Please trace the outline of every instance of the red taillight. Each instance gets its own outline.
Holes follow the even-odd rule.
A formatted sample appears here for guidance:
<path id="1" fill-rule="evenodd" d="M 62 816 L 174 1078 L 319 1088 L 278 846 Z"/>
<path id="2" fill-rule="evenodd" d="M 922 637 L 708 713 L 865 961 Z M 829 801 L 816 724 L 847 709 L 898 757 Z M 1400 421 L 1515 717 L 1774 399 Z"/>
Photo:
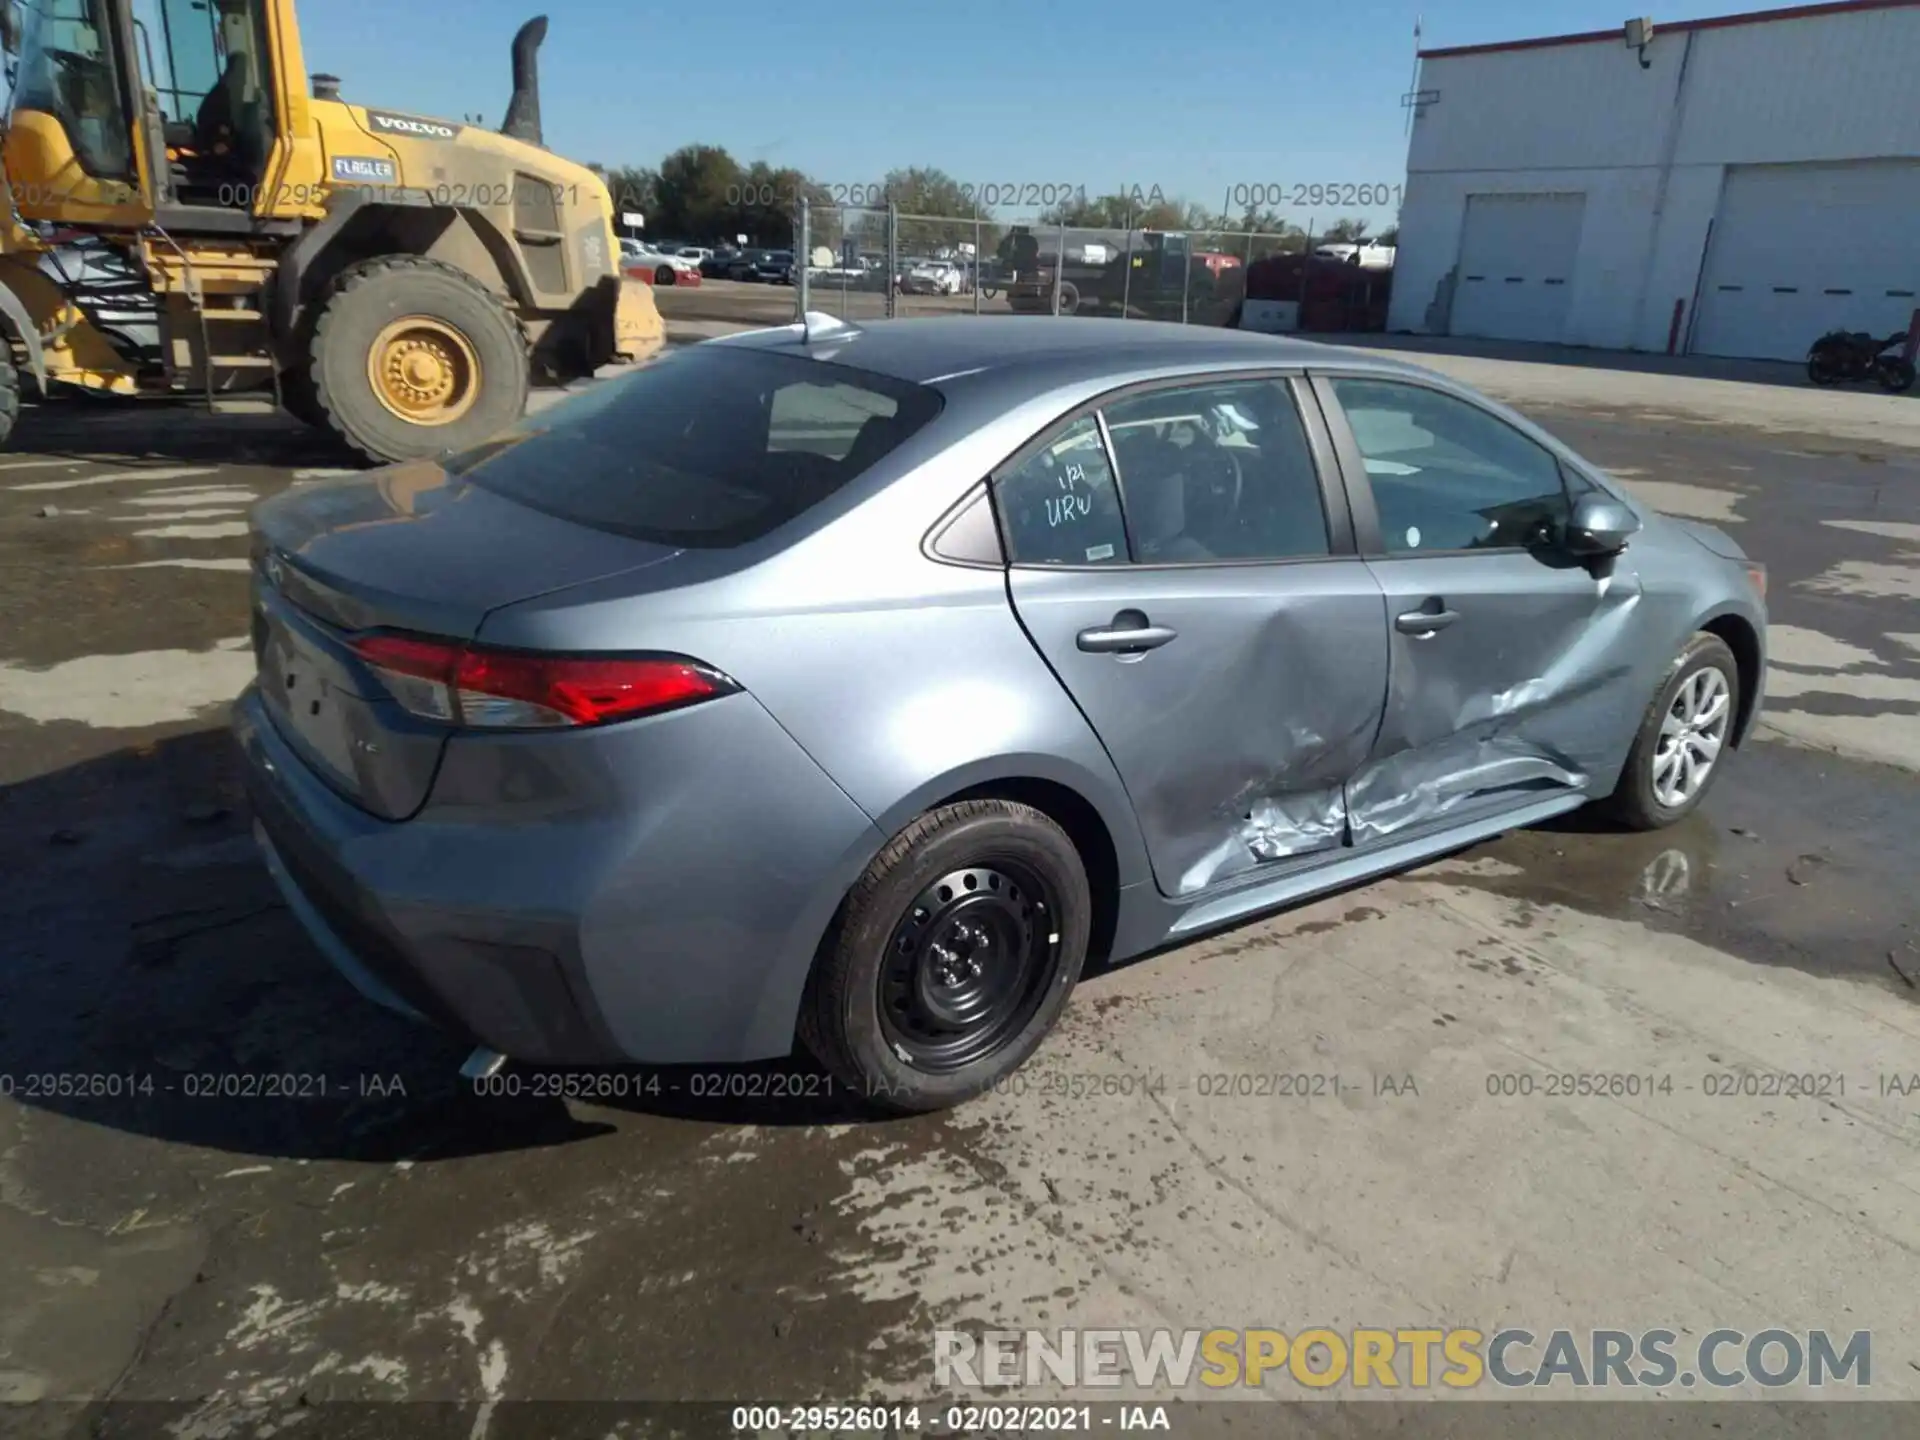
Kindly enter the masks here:
<path id="1" fill-rule="evenodd" d="M 351 642 L 360 657 L 380 674 L 397 701 L 411 713 L 455 724 L 486 728 L 545 728 L 595 725 L 679 707 L 736 690 L 735 682 L 697 661 L 667 656 L 583 657 L 490 649 L 416 635 L 372 632 Z"/>

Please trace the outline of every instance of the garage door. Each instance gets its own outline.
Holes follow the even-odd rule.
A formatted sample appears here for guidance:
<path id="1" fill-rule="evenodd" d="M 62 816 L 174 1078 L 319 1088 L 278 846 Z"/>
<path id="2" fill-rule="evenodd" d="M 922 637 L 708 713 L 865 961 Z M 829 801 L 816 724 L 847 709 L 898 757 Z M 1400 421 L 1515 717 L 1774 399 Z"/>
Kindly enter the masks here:
<path id="1" fill-rule="evenodd" d="M 1878 161 L 1846 164 L 1730 167 L 1710 240 L 1692 344 L 1693 353 L 1718 356 L 1801 360 L 1817 336 L 1835 327 L 1886 334 L 1907 328 L 1920 293 L 1920 161 Z"/>
<path id="2" fill-rule="evenodd" d="M 1450 332 L 1454 335 L 1559 342 L 1563 337 L 1584 214 L 1584 194 L 1532 194 L 1473 195 L 1468 198 Z"/>

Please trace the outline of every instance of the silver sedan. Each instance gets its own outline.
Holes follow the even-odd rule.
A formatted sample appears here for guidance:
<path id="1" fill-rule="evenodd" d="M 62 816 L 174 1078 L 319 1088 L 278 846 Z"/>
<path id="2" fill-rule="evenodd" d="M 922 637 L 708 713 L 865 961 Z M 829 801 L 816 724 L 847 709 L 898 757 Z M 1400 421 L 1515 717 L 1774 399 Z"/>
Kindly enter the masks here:
<path id="1" fill-rule="evenodd" d="M 1594 803 L 1629 827 L 1666 826 L 1694 808 L 1756 720 L 1765 668 L 1764 570 L 1719 530 L 1651 514 L 1606 475 L 1521 417 L 1427 370 L 1334 348 L 1232 331 L 1113 321 L 966 318 L 781 327 L 688 348 L 561 403 L 475 451 L 295 489 L 255 512 L 254 629 L 260 676 L 235 713 L 269 866 L 317 943 L 369 997 L 472 1037 L 478 1063 L 749 1062 L 807 1047 L 837 1081 L 882 1108 L 928 1110 L 963 1100 L 1022 1064 L 1056 1022 L 1085 963 L 1138 955 Z"/>

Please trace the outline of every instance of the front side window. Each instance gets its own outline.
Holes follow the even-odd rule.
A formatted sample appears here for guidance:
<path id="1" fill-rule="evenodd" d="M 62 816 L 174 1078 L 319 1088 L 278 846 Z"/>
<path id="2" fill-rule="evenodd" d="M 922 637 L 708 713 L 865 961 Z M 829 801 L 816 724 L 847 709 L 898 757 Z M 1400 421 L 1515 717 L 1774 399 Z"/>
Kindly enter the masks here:
<path id="1" fill-rule="evenodd" d="M 1329 555 L 1330 539 L 1316 465 L 1289 385 L 1285 380 L 1257 379 L 1156 390 L 1121 399 L 1105 409 L 1136 559 L 1141 563 L 1191 563 L 1299 559 Z"/>
<path id="2" fill-rule="evenodd" d="M 1335 379 L 1332 385 L 1364 461 L 1387 554 L 1537 547 L 1562 535 L 1571 507 L 1557 460 L 1549 451 L 1495 416 L 1466 401 L 1421 386 L 1375 380 Z"/>
<path id="3" fill-rule="evenodd" d="M 82 169 L 95 179 L 132 180 L 133 174 L 130 134 L 107 0 L 31 0 L 23 6 L 22 43 L 14 89 L 13 108 L 43 112 L 60 121 Z"/>
<path id="4" fill-rule="evenodd" d="M 481 487 L 574 523 L 655 542 L 695 548 L 724 548 L 754 541 L 833 495 L 930 422 L 942 407 L 937 391 L 839 364 L 716 344 L 670 354 L 623 378 L 602 383 L 522 421 L 498 438 L 450 459 L 447 468 Z"/>

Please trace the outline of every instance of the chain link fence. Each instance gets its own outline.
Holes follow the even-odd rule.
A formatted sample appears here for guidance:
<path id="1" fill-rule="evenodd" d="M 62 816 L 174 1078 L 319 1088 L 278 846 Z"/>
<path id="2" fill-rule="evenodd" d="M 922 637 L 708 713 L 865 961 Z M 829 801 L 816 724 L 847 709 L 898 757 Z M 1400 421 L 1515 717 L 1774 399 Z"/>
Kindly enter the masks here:
<path id="1" fill-rule="evenodd" d="M 1260 328 L 1365 329 L 1384 324 L 1387 275 L 1310 257 L 1312 237 L 1296 229 L 1279 232 L 1216 230 L 1184 232 L 1084 228 L 996 218 L 916 215 L 889 208 L 815 206 L 802 202 L 794 224 L 796 313 L 819 312 L 854 321 L 948 314 L 1043 314 L 1118 317 L 1218 326 L 1239 322 L 1246 301 Z"/>

